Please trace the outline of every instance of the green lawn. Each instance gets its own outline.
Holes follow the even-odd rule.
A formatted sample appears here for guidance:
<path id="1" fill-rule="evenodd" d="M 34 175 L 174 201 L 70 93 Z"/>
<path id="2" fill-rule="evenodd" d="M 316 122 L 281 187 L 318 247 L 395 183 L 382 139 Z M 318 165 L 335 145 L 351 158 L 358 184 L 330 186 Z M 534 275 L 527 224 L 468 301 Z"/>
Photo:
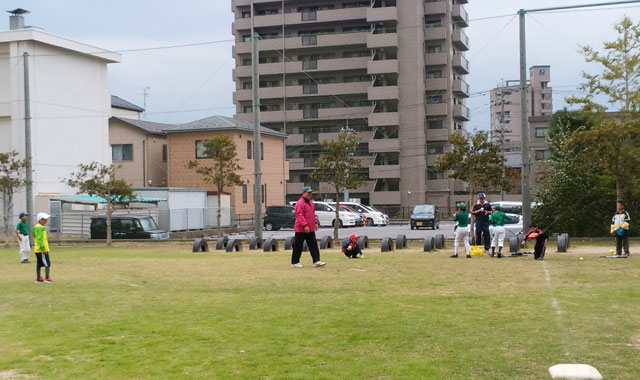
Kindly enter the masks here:
<path id="1" fill-rule="evenodd" d="M 548 253 L 547 260 L 474 258 L 450 260 L 450 249 L 428 254 L 413 249 L 383 254 L 373 247 L 362 260 L 347 260 L 335 250 L 323 252 L 322 259 L 328 262 L 326 268 L 312 268 L 308 252 L 303 254 L 304 269 L 289 268 L 289 253 L 190 253 L 189 245 L 139 246 L 104 248 L 51 247 L 55 284 L 35 284 L 34 264 L 20 265 L 17 250 L 0 250 L 0 379 L 485 379 L 548 379 L 548 366 L 560 363 L 588 363 L 599 369 L 606 379 L 640 379 L 640 246 L 632 246 L 637 255 L 623 261 L 597 258 L 609 249 L 578 246 L 567 254 Z"/>

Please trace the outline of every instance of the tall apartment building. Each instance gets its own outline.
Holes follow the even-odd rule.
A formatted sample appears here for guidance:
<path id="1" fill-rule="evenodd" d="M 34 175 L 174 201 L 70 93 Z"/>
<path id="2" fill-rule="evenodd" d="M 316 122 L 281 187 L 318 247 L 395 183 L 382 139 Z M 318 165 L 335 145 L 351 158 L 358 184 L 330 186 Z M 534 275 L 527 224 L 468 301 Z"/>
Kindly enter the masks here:
<path id="1" fill-rule="evenodd" d="M 491 136 L 501 136 L 501 130 L 504 130 L 505 152 L 520 152 L 522 136 L 521 123 L 521 101 L 519 80 L 509 80 L 502 86 L 492 89 L 490 96 Z M 550 66 L 533 66 L 529 69 L 530 79 L 527 87 L 528 113 L 528 119 L 534 118 L 538 123 L 552 115 L 552 89 L 549 85 L 550 79 Z M 547 131 L 539 131 L 540 134 Z"/>
<path id="2" fill-rule="evenodd" d="M 342 128 L 348 128 L 358 133 L 362 143 L 354 155 L 359 157 L 369 181 L 359 189 L 351 190 L 350 197 L 379 206 L 407 206 L 432 201 L 443 207 L 453 204 L 455 192 L 466 190 L 465 185 L 433 170 L 438 155 L 447 150 L 447 138 L 455 130 L 464 130 L 470 114 L 464 100 L 469 96 L 469 87 L 465 81 L 470 66 L 463 53 L 469 49 L 469 40 L 464 31 L 468 24 L 468 16 L 463 6 L 468 0 L 231 0 L 236 19 L 232 28 L 237 41 L 233 51 L 237 66 L 234 71 L 236 119 L 252 122 L 251 37 L 252 24 L 261 38 L 259 44 L 261 115 L 261 124 L 287 134 L 287 157 L 290 162 L 290 180 L 286 190 L 288 199 L 297 199 L 304 184 L 309 184 L 327 197 L 332 197 L 328 184 L 314 182 L 311 177 L 315 160 L 321 152 L 320 141 L 334 139 Z"/>

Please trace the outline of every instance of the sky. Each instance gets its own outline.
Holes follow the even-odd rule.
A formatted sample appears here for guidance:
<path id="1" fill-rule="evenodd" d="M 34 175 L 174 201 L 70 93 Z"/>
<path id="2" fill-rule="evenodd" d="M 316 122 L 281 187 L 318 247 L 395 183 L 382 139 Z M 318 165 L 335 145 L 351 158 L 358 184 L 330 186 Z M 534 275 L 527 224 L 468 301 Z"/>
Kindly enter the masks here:
<path id="1" fill-rule="evenodd" d="M 144 89 L 148 88 L 145 119 L 153 121 L 174 124 L 187 122 L 214 115 L 233 116 L 235 111 L 232 98 L 235 87 L 231 76 L 235 62 L 232 56 L 233 37 L 231 33 L 233 18 L 230 0 L 183 0 L 179 2 L 164 0 L 121 0 L 99 1 L 73 0 L 46 1 L 41 0 L 4 0 L 5 9 L 24 8 L 32 12 L 26 16 L 26 24 L 39 27 L 50 33 L 106 49 L 117 51 L 194 44 L 198 45 L 177 48 L 123 52 L 123 62 L 109 66 L 110 93 L 144 107 Z M 601 49 L 603 42 L 617 38 L 613 26 L 625 13 L 636 22 L 640 22 L 640 3 L 625 6 L 531 14 L 527 18 L 527 65 L 551 65 L 551 85 L 554 89 L 554 111 L 565 107 L 564 97 L 579 93 L 576 88 L 582 81 L 581 72 L 598 73 L 598 66 L 586 63 L 578 45 L 588 45 Z M 569 5 L 601 3 L 606 0 L 470 0 L 466 6 L 471 22 L 466 31 L 472 44 L 467 56 L 471 63 L 471 72 L 467 77 L 473 96 L 466 102 L 471 110 L 471 119 L 468 130 L 489 128 L 489 95 L 483 92 L 495 87 L 503 79 L 517 79 L 519 74 L 518 31 L 517 10 Z M 0 30 L 9 30 L 9 14 L 0 21 Z"/>

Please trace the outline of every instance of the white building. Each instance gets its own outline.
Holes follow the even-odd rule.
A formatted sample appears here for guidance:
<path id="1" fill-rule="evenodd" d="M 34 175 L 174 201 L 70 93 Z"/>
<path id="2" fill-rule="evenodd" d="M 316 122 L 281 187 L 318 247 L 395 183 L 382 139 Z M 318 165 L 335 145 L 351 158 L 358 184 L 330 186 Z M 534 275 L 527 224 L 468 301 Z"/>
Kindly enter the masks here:
<path id="1" fill-rule="evenodd" d="M 34 212 L 48 211 L 48 195 L 75 194 L 75 190 L 68 187 L 60 181 L 78 169 L 79 164 L 95 161 L 106 164 L 111 164 L 108 121 L 111 113 L 111 100 L 108 89 L 107 64 L 121 62 L 120 54 L 53 35 L 38 29 L 24 27 L 24 20 L 17 9 L 11 19 L 11 30 L 0 32 L 0 152 L 16 150 L 25 158 L 25 118 L 24 63 L 26 58 L 28 65 L 31 116 Z M 14 200 L 14 214 L 25 209 L 26 199 L 24 190 Z"/>

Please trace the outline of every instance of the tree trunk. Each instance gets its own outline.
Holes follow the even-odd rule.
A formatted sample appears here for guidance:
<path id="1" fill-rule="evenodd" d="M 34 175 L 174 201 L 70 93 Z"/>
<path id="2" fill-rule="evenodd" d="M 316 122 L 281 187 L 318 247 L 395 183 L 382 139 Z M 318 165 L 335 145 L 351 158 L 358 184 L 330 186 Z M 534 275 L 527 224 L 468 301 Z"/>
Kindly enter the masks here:
<path id="1" fill-rule="evenodd" d="M 107 200 L 106 221 L 107 226 L 106 231 L 107 234 L 106 239 L 106 246 L 111 246 L 112 244 L 112 213 L 113 213 L 111 197 L 109 193 Z"/>
<path id="2" fill-rule="evenodd" d="M 616 174 L 616 195 L 617 197 L 616 201 L 624 201 L 623 194 L 622 183 L 623 179 L 619 177 L 621 176 L 620 175 Z"/>
<path id="3" fill-rule="evenodd" d="M 222 237 L 221 216 L 221 204 L 222 186 L 217 186 L 218 191 L 217 202 L 217 208 L 216 219 L 217 227 L 218 237 Z"/>
<path id="4" fill-rule="evenodd" d="M 9 248 L 10 240 L 9 218 L 11 213 L 12 207 L 12 200 L 5 190 L 3 193 L 3 205 L 4 225 L 6 233 L 5 240 L 5 248 Z"/>
<path id="5" fill-rule="evenodd" d="M 340 206 L 339 199 L 340 193 L 336 187 L 336 203 L 335 216 L 335 220 L 333 230 L 333 238 L 337 243 L 335 244 L 341 244 L 338 242 L 339 238 L 338 230 L 340 222 L 339 214 Z"/>

